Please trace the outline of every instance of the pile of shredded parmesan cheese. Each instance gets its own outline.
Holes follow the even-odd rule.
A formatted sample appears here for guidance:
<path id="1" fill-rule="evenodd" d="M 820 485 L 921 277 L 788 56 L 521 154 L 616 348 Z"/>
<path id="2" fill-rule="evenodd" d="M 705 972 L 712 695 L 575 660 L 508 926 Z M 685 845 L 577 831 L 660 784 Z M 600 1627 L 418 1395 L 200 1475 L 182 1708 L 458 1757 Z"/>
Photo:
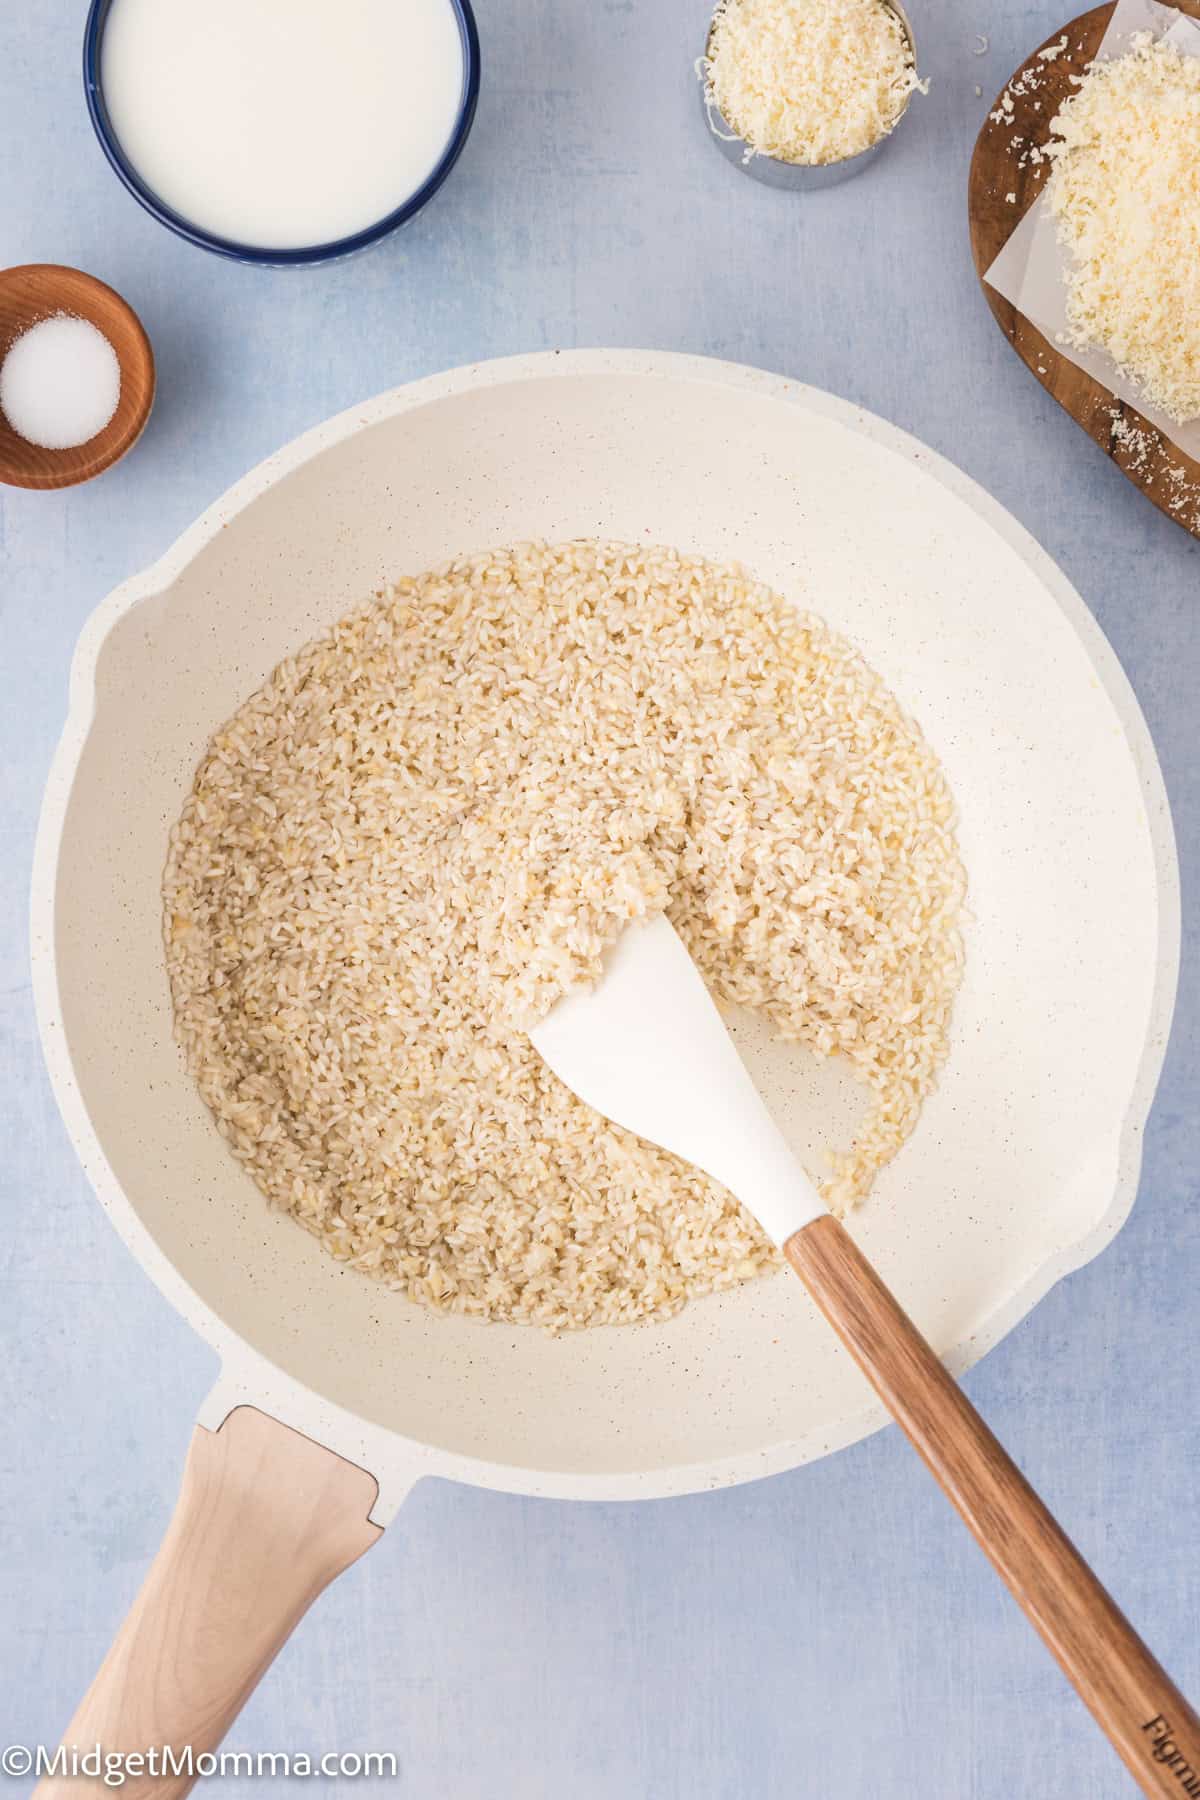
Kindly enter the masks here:
<path id="1" fill-rule="evenodd" d="M 1142 33 L 1121 58 L 1093 64 L 1078 89 L 1054 118 L 1049 203 L 1072 263 L 1067 278 L 1068 342 L 1101 346 L 1156 406 L 1177 422 L 1200 416 L 1200 60 Z"/>
<path id="2" fill-rule="evenodd" d="M 921 88 L 906 34 L 896 13 L 882 0 L 722 0 L 713 21 L 704 73 L 707 99 L 746 145 L 748 155 L 760 154 L 794 164 L 826 164 L 863 152 L 893 129 L 914 89 Z"/>

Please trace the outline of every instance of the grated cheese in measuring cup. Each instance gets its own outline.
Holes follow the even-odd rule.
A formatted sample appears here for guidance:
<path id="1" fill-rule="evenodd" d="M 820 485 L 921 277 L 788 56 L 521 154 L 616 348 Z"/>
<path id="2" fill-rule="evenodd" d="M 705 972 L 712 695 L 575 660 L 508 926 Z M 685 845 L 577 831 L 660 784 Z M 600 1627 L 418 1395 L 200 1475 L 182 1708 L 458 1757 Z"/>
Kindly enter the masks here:
<path id="1" fill-rule="evenodd" d="M 913 90 L 927 91 L 915 70 L 909 41 L 897 14 L 881 0 L 724 0 L 715 14 L 704 71 L 707 98 L 746 145 L 749 152 L 796 164 L 826 164 L 867 150 L 894 128 Z"/>

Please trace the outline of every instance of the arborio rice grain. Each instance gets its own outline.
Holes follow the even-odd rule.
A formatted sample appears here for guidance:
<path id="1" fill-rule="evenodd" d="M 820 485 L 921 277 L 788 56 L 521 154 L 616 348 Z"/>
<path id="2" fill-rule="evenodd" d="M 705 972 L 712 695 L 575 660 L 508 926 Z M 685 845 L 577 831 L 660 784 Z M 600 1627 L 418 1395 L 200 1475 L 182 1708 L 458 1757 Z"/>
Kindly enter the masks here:
<path id="1" fill-rule="evenodd" d="M 521 1030 L 572 982 L 596 976 L 601 951 L 628 919 L 666 908 L 720 1002 L 763 1012 L 780 1035 L 822 1055 L 842 1054 L 872 1092 L 869 1116 L 855 1144 L 832 1155 L 826 1197 L 840 1211 L 857 1200 L 910 1134 L 942 1059 L 962 959 L 957 923 L 963 889 L 949 793 L 933 753 L 880 680 L 844 640 L 743 573 L 663 549 L 576 541 L 493 551 L 402 582 L 282 664 L 212 741 L 171 839 L 164 885 L 166 949 L 179 1041 L 219 1128 L 264 1193 L 343 1259 L 436 1309 L 557 1328 L 637 1320 L 775 1267 L 776 1255 L 754 1222 L 718 1184 L 598 1117 L 547 1072 Z"/>

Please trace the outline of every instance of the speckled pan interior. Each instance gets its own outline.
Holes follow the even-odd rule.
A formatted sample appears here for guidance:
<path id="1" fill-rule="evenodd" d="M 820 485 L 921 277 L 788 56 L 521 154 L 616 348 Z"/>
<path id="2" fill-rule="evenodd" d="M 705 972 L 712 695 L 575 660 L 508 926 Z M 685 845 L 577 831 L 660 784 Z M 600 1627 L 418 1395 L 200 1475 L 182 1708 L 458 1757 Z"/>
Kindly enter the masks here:
<path id="1" fill-rule="evenodd" d="M 219 1349 L 225 1371 L 203 1417 L 247 1398 L 367 1465 L 380 1477 L 382 1517 L 424 1471 L 544 1493 L 635 1497 L 712 1486 L 795 1464 L 850 1441 L 880 1422 L 865 1388 L 789 1274 L 691 1305 L 671 1322 L 562 1336 L 436 1317 L 334 1263 L 288 1219 L 274 1216 L 224 1148 L 174 1048 L 159 931 L 159 883 L 166 837 L 208 736 L 290 651 L 388 579 L 466 550 L 534 536 L 608 535 L 736 559 L 850 636 L 887 678 L 940 752 L 957 799 L 971 890 L 967 966 L 946 1073 L 914 1136 L 852 1229 L 936 1345 L 961 1370 L 1012 1326 L 1063 1272 L 1096 1252 L 1120 1225 L 1135 1192 L 1141 1132 L 1164 1047 L 1175 983 L 1179 899 L 1172 838 L 1158 766 L 1130 689 L 1080 599 L 1021 529 L 970 482 L 904 434 L 823 394 L 734 365 L 647 352 L 533 356 L 456 371 L 385 395 L 328 422 L 247 476 L 151 570 L 111 595 L 84 631 L 73 672 L 71 712 L 46 795 L 34 886 L 35 981 L 47 1059 L 74 1142 L 112 1218 L 168 1296 Z M 751 1042 L 781 1117 L 806 1144 L 846 1096 L 799 1051 L 768 1054 Z"/>

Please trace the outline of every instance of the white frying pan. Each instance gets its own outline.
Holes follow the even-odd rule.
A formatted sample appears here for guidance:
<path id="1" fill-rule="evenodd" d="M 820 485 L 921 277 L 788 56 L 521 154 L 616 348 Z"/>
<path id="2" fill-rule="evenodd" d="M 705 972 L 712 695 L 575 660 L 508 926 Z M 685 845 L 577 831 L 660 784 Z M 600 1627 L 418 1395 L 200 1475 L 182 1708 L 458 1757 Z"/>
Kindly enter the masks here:
<path id="1" fill-rule="evenodd" d="M 873 1261 L 955 1372 L 966 1368 L 1018 1321 L 1057 1278 L 1099 1251 L 1123 1222 L 1136 1188 L 1141 1133 L 1163 1053 L 1176 981 L 1179 888 L 1164 790 L 1144 723 L 1116 661 L 1077 595 L 1016 523 L 965 478 L 904 434 L 838 401 L 778 378 L 719 362 L 649 353 L 594 352 L 526 357 L 459 370 L 380 397 L 321 426 L 244 478 L 152 569 L 114 592 L 85 628 L 72 673 L 70 714 L 46 793 L 32 890 L 35 988 L 46 1055 L 67 1125 L 99 1197 L 154 1281 L 219 1352 L 223 1374 L 202 1410 L 179 1511 L 129 1621 L 70 1730 L 71 1740 L 120 1747 L 215 1744 L 309 1601 L 372 1540 L 423 1473 L 556 1497 L 646 1498 L 737 1482 L 795 1465 L 859 1438 L 882 1422 L 865 1384 L 790 1278 L 769 1279 L 692 1305 L 670 1322 L 562 1336 L 433 1316 L 335 1263 L 290 1220 L 274 1215 L 224 1148 L 174 1047 L 158 923 L 164 843 L 206 741 L 280 658 L 393 577 L 464 551 L 530 537 L 612 536 L 736 559 L 852 637 L 916 716 L 941 756 L 959 805 L 972 915 L 949 1064 L 916 1134 L 853 1225 Z M 806 1149 L 843 1133 L 855 1099 L 836 1072 L 745 1027 L 740 1039 L 786 1131 Z M 183 1793 L 182 1775 L 153 1792 Z"/>

